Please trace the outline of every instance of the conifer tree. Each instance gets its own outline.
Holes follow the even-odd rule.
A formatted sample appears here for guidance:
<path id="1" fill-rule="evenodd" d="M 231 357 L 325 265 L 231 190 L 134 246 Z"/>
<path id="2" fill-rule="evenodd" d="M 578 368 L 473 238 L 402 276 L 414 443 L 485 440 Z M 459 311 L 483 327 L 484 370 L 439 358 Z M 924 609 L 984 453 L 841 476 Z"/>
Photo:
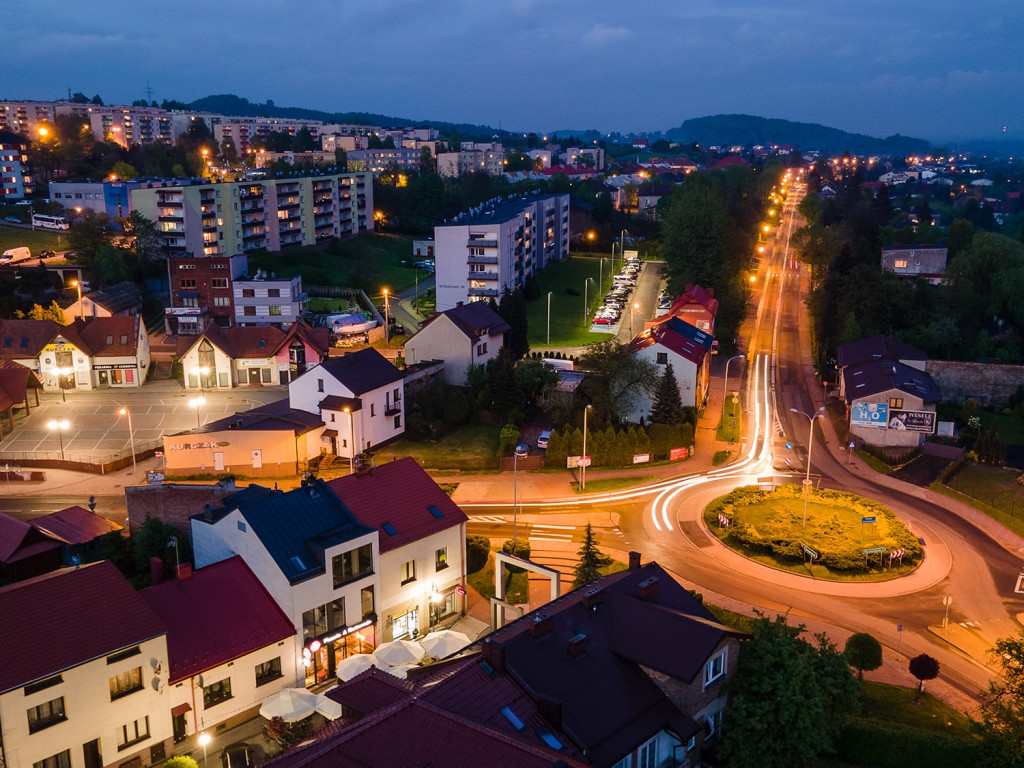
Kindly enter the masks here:
<path id="1" fill-rule="evenodd" d="M 667 364 L 655 390 L 651 409 L 650 422 L 668 425 L 675 425 L 681 423 L 684 419 L 680 393 L 672 365 Z"/>
<path id="2" fill-rule="evenodd" d="M 597 547 L 591 524 L 588 522 L 585 530 L 584 539 L 578 551 L 580 560 L 575 567 L 574 572 L 573 588 L 581 587 L 597 579 L 600 575 L 600 568 L 608 562 L 608 557 L 602 554 Z"/>

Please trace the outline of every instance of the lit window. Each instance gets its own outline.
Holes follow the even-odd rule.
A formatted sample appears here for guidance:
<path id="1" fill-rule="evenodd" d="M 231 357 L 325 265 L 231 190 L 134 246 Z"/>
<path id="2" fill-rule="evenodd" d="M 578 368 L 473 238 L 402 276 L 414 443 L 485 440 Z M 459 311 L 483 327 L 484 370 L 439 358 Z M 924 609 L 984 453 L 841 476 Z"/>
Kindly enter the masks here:
<path id="1" fill-rule="evenodd" d="M 416 580 L 415 571 L 415 561 L 413 560 L 405 563 L 401 566 L 401 584 L 404 585 Z"/>
<path id="2" fill-rule="evenodd" d="M 142 674 L 141 666 L 122 673 L 113 677 L 109 678 L 109 687 L 111 701 L 143 689 Z"/>

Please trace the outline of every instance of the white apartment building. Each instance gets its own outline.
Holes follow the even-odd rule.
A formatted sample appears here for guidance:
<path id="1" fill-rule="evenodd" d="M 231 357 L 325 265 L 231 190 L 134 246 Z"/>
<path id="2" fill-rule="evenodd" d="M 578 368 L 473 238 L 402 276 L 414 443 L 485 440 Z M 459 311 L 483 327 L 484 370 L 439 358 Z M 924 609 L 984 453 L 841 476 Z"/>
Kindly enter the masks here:
<path id="1" fill-rule="evenodd" d="M 436 294 L 438 312 L 450 309 L 462 303 L 499 298 L 506 287 L 512 290 L 523 285 L 527 276 L 541 271 L 551 264 L 569 256 L 569 194 L 555 194 L 493 200 L 457 217 L 454 221 L 435 227 Z"/>
<path id="2" fill-rule="evenodd" d="M 489 175 L 498 175 L 505 172 L 505 152 L 503 146 L 498 143 L 482 143 L 464 142 L 461 149 L 456 152 L 438 153 L 437 158 L 437 171 L 440 176 L 450 178 L 469 173 L 485 173 Z"/>
<path id="3" fill-rule="evenodd" d="M 290 278 L 278 278 L 270 277 L 262 270 L 258 270 L 252 279 L 241 277 L 232 281 L 235 316 L 233 325 L 273 325 L 281 329 L 299 320 L 308 297 L 302 287 L 301 276 L 297 275 Z"/>
<path id="4" fill-rule="evenodd" d="M 0 588 L 0 643 L 5 657 L 0 667 L 0 764 L 14 768 L 100 768 L 111 765 L 162 765 L 172 739 L 168 686 L 168 651 L 166 626 L 108 560 L 75 568 L 63 569 Z M 59 617 L 60 630 L 45 633 L 45 643 L 41 643 L 40 627 L 48 618 Z"/>
<path id="5" fill-rule="evenodd" d="M 0 101 L 0 129 L 9 131 L 27 136 L 33 136 L 40 125 L 52 125 L 55 117 L 55 103 L 44 101 Z"/>
<path id="6" fill-rule="evenodd" d="M 7 202 L 23 200 L 33 192 L 33 184 L 28 155 L 29 142 L 17 133 L 0 129 L 0 204 Z"/>
<path id="7" fill-rule="evenodd" d="M 285 133 L 293 136 L 305 127 L 316 141 L 323 126 L 323 121 L 262 117 L 246 117 L 213 115 L 207 118 L 219 147 L 226 139 L 230 139 L 241 156 L 250 150 L 250 141 L 256 137 L 265 137 L 272 132 Z"/>

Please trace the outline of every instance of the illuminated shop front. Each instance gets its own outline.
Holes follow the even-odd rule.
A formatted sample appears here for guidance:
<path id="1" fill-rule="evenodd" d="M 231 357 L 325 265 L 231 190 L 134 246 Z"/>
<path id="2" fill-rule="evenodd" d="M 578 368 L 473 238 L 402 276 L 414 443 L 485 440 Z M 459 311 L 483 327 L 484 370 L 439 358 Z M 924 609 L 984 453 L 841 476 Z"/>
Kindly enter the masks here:
<path id="1" fill-rule="evenodd" d="M 335 676 L 339 662 L 352 655 L 361 653 L 370 654 L 376 649 L 376 633 L 374 623 L 371 619 L 366 619 L 358 624 L 307 642 L 302 651 L 305 670 L 305 686 L 309 687 L 332 680 Z"/>

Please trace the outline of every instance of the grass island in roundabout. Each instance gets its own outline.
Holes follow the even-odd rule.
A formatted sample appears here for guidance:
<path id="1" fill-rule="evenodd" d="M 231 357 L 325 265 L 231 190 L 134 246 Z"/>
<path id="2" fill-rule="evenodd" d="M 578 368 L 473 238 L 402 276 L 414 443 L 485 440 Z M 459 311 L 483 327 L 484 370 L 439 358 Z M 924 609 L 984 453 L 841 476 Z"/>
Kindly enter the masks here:
<path id="1" fill-rule="evenodd" d="M 810 490 L 804 527 L 804 491 L 800 485 L 783 485 L 764 492 L 756 486 L 744 486 L 714 500 L 704 510 L 704 520 L 709 530 L 730 548 L 757 562 L 796 573 L 834 581 L 873 581 L 890 579 L 909 574 L 921 563 L 922 551 L 919 541 L 887 506 L 853 494 L 831 490 Z"/>

